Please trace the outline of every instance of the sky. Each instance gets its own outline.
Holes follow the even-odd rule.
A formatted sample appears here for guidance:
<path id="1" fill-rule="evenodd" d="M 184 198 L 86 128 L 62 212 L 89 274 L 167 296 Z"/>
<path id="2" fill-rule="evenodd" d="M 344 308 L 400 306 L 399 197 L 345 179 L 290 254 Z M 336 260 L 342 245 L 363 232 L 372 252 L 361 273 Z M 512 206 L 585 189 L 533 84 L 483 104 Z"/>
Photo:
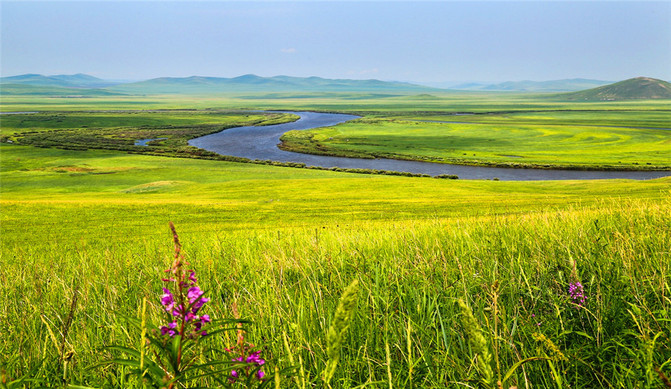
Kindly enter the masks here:
<path id="1" fill-rule="evenodd" d="M 137 80 L 159 77 L 185 77 L 194 75 L 220 77 L 233 77 L 245 74 L 338 78 L 433 82 L 544 80 L 583 78 L 613 81 L 642 76 L 671 80 L 671 2 L 569 1 L 476 2 L 440 1 L 421 2 L 385 1 L 308 2 L 214 1 L 197 2 L 131 1 L 4 1 L 0 1 L 0 75 L 5 76 L 32 73 L 49 75 L 83 73 L 106 79 Z"/>

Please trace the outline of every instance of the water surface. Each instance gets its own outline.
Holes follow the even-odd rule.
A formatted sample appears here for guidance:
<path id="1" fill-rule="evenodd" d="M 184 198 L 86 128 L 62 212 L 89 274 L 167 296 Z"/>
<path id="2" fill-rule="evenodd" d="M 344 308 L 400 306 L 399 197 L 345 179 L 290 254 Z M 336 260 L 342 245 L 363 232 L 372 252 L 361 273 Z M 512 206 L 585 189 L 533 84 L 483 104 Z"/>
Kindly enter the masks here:
<path id="1" fill-rule="evenodd" d="M 290 130 L 302 130 L 336 125 L 359 117 L 355 115 L 308 112 L 288 112 L 301 117 L 296 122 L 265 126 L 249 126 L 233 128 L 190 140 L 189 144 L 218 154 L 253 159 L 303 163 L 309 166 L 386 170 L 424 174 L 435 176 L 444 174 L 457 175 L 462 179 L 492 179 L 524 181 L 529 180 L 571 180 L 604 179 L 635 179 L 639 180 L 658 178 L 671 175 L 671 171 L 595 171 L 523 169 L 468 166 L 426 162 L 385 159 L 371 159 L 336 157 L 297 153 L 282 150 L 277 147 L 281 135 Z"/>

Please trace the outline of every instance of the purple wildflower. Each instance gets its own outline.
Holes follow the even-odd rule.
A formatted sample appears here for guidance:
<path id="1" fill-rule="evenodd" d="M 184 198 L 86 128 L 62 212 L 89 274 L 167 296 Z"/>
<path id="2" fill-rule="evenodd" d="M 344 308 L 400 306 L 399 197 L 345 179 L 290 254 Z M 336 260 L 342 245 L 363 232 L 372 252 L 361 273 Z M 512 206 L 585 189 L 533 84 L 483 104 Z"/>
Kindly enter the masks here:
<path id="1" fill-rule="evenodd" d="M 177 321 L 173 321 L 166 326 L 162 326 L 161 329 L 161 334 L 163 335 L 167 335 L 173 338 L 176 334 L 175 330 L 177 325 Z"/>
<path id="2" fill-rule="evenodd" d="M 161 334 L 173 337 L 177 334 L 193 338 L 200 336 L 206 336 L 207 332 L 202 328 L 211 321 L 209 315 L 198 316 L 198 312 L 210 299 L 203 297 L 204 293 L 196 284 L 197 279 L 193 270 L 189 270 L 188 273 L 182 269 L 182 263 L 176 260 L 172 267 L 166 271 L 170 273 L 172 277 L 163 280 L 172 283 L 176 288 L 175 294 L 165 286 L 163 289 L 163 293 L 160 300 L 163 307 L 174 319 L 169 325 L 161 327 Z"/>
<path id="3" fill-rule="evenodd" d="M 205 293 L 197 286 L 192 286 L 187 293 L 187 297 L 191 305 L 192 303 L 192 311 L 195 313 L 206 303 L 211 299 L 200 297 Z"/>
<path id="4" fill-rule="evenodd" d="M 204 304 L 210 301 L 210 299 L 208 298 L 201 298 L 194 303 L 192 308 L 194 312 L 196 312 L 200 310 Z"/>
<path id="5" fill-rule="evenodd" d="M 256 351 L 254 352 L 253 352 L 247 357 L 246 362 L 249 363 L 253 363 L 259 365 L 259 366 L 264 364 L 266 360 L 261 359 L 260 356 L 260 351 Z"/>
<path id="6" fill-rule="evenodd" d="M 263 380 L 265 373 L 260 368 L 261 366 L 265 364 L 265 360 L 260 357 L 261 351 L 251 351 L 246 357 L 245 354 L 250 350 L 253 345 L 246 345 L 242 347 L 242 351 L 243 355 L 232 359 L 233 362 L 246 363 L 250 365 L 246 367 L 245 366 L 244 371 L 240 372 L 236 370 L 231 370 L 231 379 L 229 379 L 229 382 L 234 383 L 236 379 L 240 377 L 240 373 L 244 372 L 244 374 L 248 375 L 252 369 L 259 368 L 256 372 L 255 375 L 258 380 Z"/>
<path id="7" fill-rule="evenodd" d="M 194 331 L 196 332 L 200 332 L 201 336 L 206 336 L 207 334 L 206 330 L 201 330 L 203 326 L 211 321 L 209 315 L 202 315 L 196 320 L 198 320 L 194 325 Z"/>
<path id="8" fill-rule="evenodd" d="M 569 284 L 569 294 L 571 299 L 573 303 L 577 304 L 577 308 L 584 306 L 585 302 L 586 302 L 586 298 L 584 294 L 584 289 L 581 283 L 577 281 L 577 282 Z"/>
<path id="9" fill-rule="evenodd" d="M 168 288 L 163 288 L 164 293 L 161 297 L 161 304 L 163 305 L 167 312 L 171 312 L 173 308 L 174 304 L 174 297 Z"/>

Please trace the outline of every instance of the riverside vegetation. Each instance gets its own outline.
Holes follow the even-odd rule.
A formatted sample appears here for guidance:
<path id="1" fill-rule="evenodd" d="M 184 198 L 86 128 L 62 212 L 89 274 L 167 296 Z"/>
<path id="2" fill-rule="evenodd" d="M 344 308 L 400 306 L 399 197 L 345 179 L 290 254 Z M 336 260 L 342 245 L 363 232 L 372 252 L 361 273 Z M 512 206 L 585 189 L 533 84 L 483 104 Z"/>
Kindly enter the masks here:
<path id="1" fill-rule="evenodd" d="M 671 111 L 638 110 L 626 111 L 583 111 L 579 110 L 559 111 L 552 110 L 539 112 L 510 112 L 452 116 L 430 113 L 377 118 L 364 118 L 338 126 L 302 131 L 291 131 L 282 136 L 282 149 L 307 153 L 364 158 L 375 157 L 450 163 L 481 166 L 610 170 L 671 170 L 671 150 L 668 133 L 671 129 Z"/>
<path id="2" fill-rule="evenodd" d="M 115 150 L 72 150 L 1 144 L 2 210 L 0 297 L 0 384 L 6 387 L 142 387 L 150 384 L 130 361 L 136 356 L 157 360 L 144 341 L 155 327 L 157 340 L 171 338 L 165 309 L 170 303 L 163 272 L 176 257 L 168 222 L 173 220 L 181 238 L 180 253 L 198 278 L 193 302 L 208 298 L 194 315 L 199 317 L 198 347 L 190 348 L 193 365 L 220 367 L 215 375 L 188 373 L 178 380 L 156 380 L 156 385 L 180 387 L 215 386 L 435 388 L 452 387 L 664 387 L 671 377 L 671 252 L 671 180 L 535 182 L 458 181 L 367 175 L 233 162 L 128 154 Z M 3 116 L 2 135 L 10 137 L 19 132 Z M 219 322 L 226 331 L 212 331 Z"/>

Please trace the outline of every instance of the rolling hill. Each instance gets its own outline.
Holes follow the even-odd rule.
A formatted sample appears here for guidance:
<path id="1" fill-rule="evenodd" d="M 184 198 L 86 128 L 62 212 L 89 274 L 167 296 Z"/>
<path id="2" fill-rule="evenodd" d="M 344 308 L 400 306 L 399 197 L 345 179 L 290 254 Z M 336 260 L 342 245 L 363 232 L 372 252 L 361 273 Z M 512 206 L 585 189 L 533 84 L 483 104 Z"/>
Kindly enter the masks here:
<path id="1" fill-rule="evenodd" d="M 611 83 L 610 81 L 577 78 L 575 79 L 569 79 L 542 81 L 510 81 L 498 83 L 469 82 L 463 83 L 427 83 L 422 85 L 424 85 L 453 90 L 474 91 L 499 91 L 522 92 L 568 92 L 577 91 L 602 86 Z"/>
<path id="2" fill-rule="evenodd" d="M 554 96 L 563 100 L 584 101 L 606 101 L 629 100 L 660 99 L 671 99 L 671 83 L 657 79 L 645 77 L 639 77 L 599 87 L 577 92 L 561 94 Z"/>
<path id="3" fill-rule="evenodd" d="M 128 93 L 159 94 L 211 94 L 233 92 L 373 92 L 421 92 L 434 91 L 438 89 L 408 83 L 371 80 L 326 79 L 318 77 L 294 77 L 286 76 L 264 77 L 249 74 L 233 78 L 204 77 L 196 76 L 181 78 L 171 78 L 167 77 L 113 86 L 110 90 Z"/>
<path id="4" fill-rule="evenodd" d="M 46 86 L 70 88 L 101 88 L 117 84 L 112 82 L 88 75 L 79 73 L 81 74 L 67 75 L 62 75 L 46 76 L 38 74 L 27 74 L 0 78 L 0 83 L 5 84 L 16 84 L 42 86 Z"/>
<path id="5" fill-rule="evenodd" d="M 108 96 L 120 96 L 125 94 L 118 92 L 103 89 L 89 88 L 70 88 L 54 86 L 46 86 L 26 84 L 16 83 L 18 84 L 2 83 L 0 86 L 0 94 L 4 96 L 37 96 L 60 97 L 85 97 Z"/>
<path id="6" fill-rule="evenodd" d="M 478 90 L 489 91 L 514 91 L 537 92 L 562 92 L 575 91 L 602 86 L 610 82 L 606 81 L 585 79 L 566 79 L 564 80 L 540 81 L 513 81 L 490 85 L 481 88 Z"/>

